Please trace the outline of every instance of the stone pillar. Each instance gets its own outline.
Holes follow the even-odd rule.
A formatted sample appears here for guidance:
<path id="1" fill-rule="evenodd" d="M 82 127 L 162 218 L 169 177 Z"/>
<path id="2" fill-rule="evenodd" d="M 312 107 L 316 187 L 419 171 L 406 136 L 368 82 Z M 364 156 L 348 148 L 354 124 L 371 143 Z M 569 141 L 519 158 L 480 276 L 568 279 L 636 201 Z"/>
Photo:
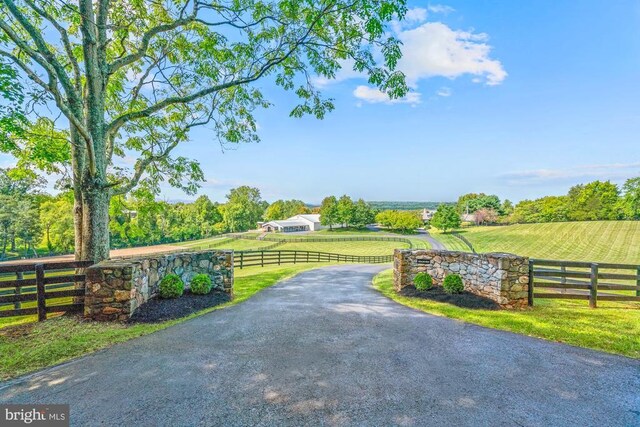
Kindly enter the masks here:
<path id="1" fill-rule="evenodd" d="M 427 272 L 432 276 L 436 285 L 441 285 L 445 277 L 450 274 L 457 274 L 461 276 L 466 290 L 494 301 L 506 308 L 518 308 L 527 306 L 528 288 L 529 284 L 528 269 L 528 258 L 511 254 L 499 253 L 475 254 L 470 253 L 436 250 L 406 250 L 400 249 L 395 251 L 394 262 L 394 287 L 397 292 L 408 286 L 412 286 L 415 275 L 421 272 Z"/>
<path id="2" fill-rule="evenodd" d="M 84 311 L 85 317 L 101 321 L 121 321 L 129 319 L 138 307 L 157 295 L 159 281 L 165 276 L 172 273 L 180 276 L 188 289 L 191 278 L 197 274 L 207 274 L 212 278 L 213 289 L 233 294 L 233 251 L 204 251 L 184 253 L 153 255 L 143 258 L 107 260 L 88 268 L 86 274 L 85 306 Z"/>

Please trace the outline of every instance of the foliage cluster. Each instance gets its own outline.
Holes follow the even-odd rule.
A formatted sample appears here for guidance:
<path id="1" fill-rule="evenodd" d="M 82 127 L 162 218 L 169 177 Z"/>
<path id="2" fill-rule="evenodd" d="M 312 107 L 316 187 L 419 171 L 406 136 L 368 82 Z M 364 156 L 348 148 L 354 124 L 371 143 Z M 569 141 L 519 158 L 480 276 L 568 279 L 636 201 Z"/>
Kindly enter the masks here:
<path id="1" fill-rule="evenodd" d="M 445 291 L 450 294 L 455 294 L 464 292 L 464 286 L 463 281 L 460 275 L 456 274 L 451 274 L 446 276 L 443 282 L 443 287 Z"/>
<path id="2" fill-rule="evenodd" d="M 433 279 L 431 275 L 425 272 L 419 272 L 414 278 L 413 282 L 416 289 L 420 291 L 425 291 L 431 289 L 433 286 Z"/>
<path id="3" fill-rule="evenodd" d="M 321 224 L 332 228 L 333 226 L 340 225 L 347 227 L 364 228 L 375 221 L 375 211 L 371 206 L 362 199 L 360 199 L 355 202 L 347 195 L 343 195 L 338 199 L 334 196 L 325 197 L 322 202 L 319 210 L 320 216 Z"/>
<path id="4" fill-rule="evenodd" d="M 375 218 L 377 223 L 384 227 L 404 232 L 413 231 L 422 226 L 423 222 L 420 216 L 417 212 L 413 211 L 386 210 L 378 213 Z"/>
<path id="5" fill-rule="evenodd" d="M 212 282 L 210 277 L 206 274 L 197 274 L 191 279 L 190 284 L 190 289 L 191 293 L 199 295 L 206 295 L 211 291 L 212 287 Z"/>
<path id="6" fill-rule="evenodd" d="M 524 200 L 517 204 L 513 213 L 508 220 L 514 223 L 526 223 L 549 222 L 607 220 L 619 220 L 623 219 L 634 220 L 640 219 L 640 177 L 627 179 L 621 189 L 615 184 L 608 181 L 596 181 L 571 187 L 567 195 L 561 196 L 548 196 L 533 200 Z"/>
<path id="7" fill-rule="evenodd" d="M 182 280 L 178 275 L 174 274 L 169 274 L 164 277 L 160 281 L 158 290 L 160 298 L 176 298 L 181 296 L 184 292 L 184 284 Z"/>
<path id="8" fill-rule="evenodd" d="M 437 209 L 430 221 L 430 225 L 435 227 L 443 231 L 443 232 L 460 227 L 461 223 L 460 215 L 454 206 L 443 204 L 441 204 Z"/>

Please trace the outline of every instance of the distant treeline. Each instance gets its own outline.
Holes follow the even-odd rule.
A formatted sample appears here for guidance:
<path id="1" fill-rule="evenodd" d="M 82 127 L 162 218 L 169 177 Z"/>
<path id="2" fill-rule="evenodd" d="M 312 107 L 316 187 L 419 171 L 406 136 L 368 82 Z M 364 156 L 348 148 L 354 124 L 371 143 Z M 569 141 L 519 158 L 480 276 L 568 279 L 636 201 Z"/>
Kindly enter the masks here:
<path id="1" fill-rule="evenodd" d="M 374 209 L 382 211 L 383 210 L 420 210 L 424 209 L 435 210 L 440 204 L 444 204 L 440 202 L 426 202 L 404 201 L 369 201 L 368 204 Z M 454 204 L 456 203 L 443 203 L 445 204 Z"/>

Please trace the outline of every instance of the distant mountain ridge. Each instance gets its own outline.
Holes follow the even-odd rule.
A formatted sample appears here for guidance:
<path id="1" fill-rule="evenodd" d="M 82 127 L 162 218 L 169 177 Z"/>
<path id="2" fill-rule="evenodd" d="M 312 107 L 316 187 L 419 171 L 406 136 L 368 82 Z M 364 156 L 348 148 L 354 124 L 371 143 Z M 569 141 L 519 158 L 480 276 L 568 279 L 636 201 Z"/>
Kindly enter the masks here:
<path id="1" fill-rule="evenodd" d="M 435 209 L 441 204 L 456 204 L 451 202 L 440 202 L 426 201 L 422 202 L 416 201 L 367 201 L 373 208 L 380 210 L 410 210 Z"/>

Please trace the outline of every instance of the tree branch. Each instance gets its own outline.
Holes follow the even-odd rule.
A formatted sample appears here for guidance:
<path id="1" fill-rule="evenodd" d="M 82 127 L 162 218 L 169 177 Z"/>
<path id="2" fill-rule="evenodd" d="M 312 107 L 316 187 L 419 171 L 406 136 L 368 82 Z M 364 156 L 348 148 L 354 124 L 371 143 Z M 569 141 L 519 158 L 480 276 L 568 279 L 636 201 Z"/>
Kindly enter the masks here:
<path id="1" fill-rule="evenodd" d="M 302 37 L 301 36 L 283 56 L 270 60 L 257 71 L 254 75 L 229 82 L 213 86 L 197 91 L 185 96 L 181 96 L 169 97 L 149 107 L 144 109 L 123 114 L 115 118 L 107 127 L 109 132 L 113 129 L 117 129 L 129 121 L 149 116 L 154 113 L 168 106 L 176 104 L 185 104 L 211 94 L 228 88 L 253 82 L 261 78 L 267 72 L 271 69 L 289 58 L 308 36 L 318 21 L 317 18 L 310 26 Z"/>
<path id="2" fill-rule="evenodd" d="M 194 7 L 194 13 L 187 18 L 180 19 L 168 24 L 159 25 L 150 29 L 142 36 L 141 45 L 135 52 L 114 61 L 109 66 L 109 74 L 113 74 L 117 70 L 138 60 L 145 56 L 148 48 L 151 41 L 156 35 L 173 30 L 182 26 L 195 22 L 196 10 Z"/>
<path id="3" fill-rule="evenodd" d="M 75 88 L 70 81 L 66 72 L 63 67 L 48 47 L 42 36 L 41 32 L 29 22 L 29 20 L 19 9 L 12 0 L 2 0 L 13 16 L 29 35 L 35 43 L 38 51 L 46 62 L 50 65 L 61 84 L 68 98 L 78 105 L 81 105 L 80 94 L 76 92 Z"/>
<path id="4" fill-rule="evenodd" d="M 39 7 L 31 0 L 25 0 L 26 3 L 37 13 L 52 24 L 58 31 L 60 33 L 65 51 L 74 71 L 75 83 L 76 91 L 81 92 L 81 73 L 77 59 L 73 53 L 73 49 L 70 42 L 66 29 L 55 20 L 56 19 L 43 9 Z"/>

